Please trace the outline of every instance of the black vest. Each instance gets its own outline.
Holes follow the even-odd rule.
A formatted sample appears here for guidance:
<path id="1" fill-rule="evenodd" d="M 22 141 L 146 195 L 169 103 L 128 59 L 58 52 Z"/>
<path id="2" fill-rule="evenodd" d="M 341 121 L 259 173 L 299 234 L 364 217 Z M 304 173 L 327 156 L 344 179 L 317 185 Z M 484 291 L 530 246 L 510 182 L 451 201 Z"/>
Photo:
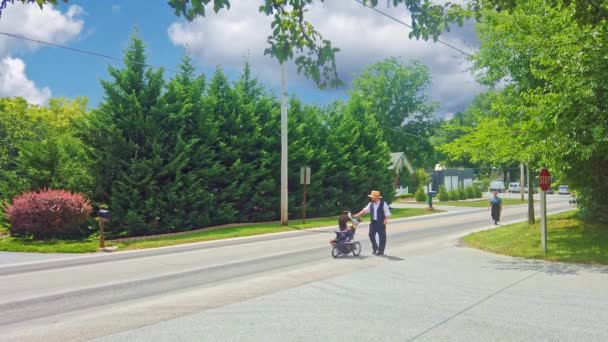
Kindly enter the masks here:
<path id="1" fill-rule="evenodd" d="M 384 202 L 382 199 L 378 202 L 377 217 L 377 222 L 384 223 L 385 216 L 384 209 Z M 374 220 L 373 217 L 374 217 L 373 213 L 374 207 L 374 203 L 372 202 L 370 202 L 370 210 L 371 218 L 372 222 Z"/>

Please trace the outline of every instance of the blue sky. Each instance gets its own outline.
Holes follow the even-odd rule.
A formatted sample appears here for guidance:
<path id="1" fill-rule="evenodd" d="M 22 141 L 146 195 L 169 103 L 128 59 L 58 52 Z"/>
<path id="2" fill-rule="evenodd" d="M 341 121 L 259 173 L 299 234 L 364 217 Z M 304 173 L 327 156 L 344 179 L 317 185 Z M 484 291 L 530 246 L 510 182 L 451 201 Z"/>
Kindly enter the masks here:
<path id="1" fill-rule="evenodd" d="M 210 76 L 219 64 L 232 78 L 237 76 L 246 54 L 252 63 L 254 74 L 272 91 L 278 92 L 279 80 L 278 63 L 263 54 L 269 29 L 268 18 L 256 12 L 259 0 L 241 0 L 234 2 L 231 10 L 189 23 L 176 17 L 165 1 L 136 0 L 96 1 L 73 1 L 39 11 L 35 5 L 9 5 L 0 19 L 0 32 L 14 33 L 79 49 L 92 51 L 121 58 L 135 27 L 147 46 L 148 63 L 167 68 L 166 77 L 170 77 L 188 47 L 200 72 Z M 417 59 L 429 66 L 434 83 L 426 92 L 441 105 L 439 116 L 446 116 L 458 110 L 462 110 L 481 89 L 466 70 L 468 63 L 460 54 L 440 44 L 415 41 L 407 38 L 408 29 L 370 11 L 354 2 L 332 1 L 314 6 L 309 14 L 309 18 L 323 34 L 343 50 L 338 56 L 339 75 L 349 83 L 365 66 L 382 59 L 395 56 L 406 62 L 411 59 Z M 50 96 L 76 97 L 85 95 L 95 107 L 102 99 L 103 93 L 99 79 L 108 79 L 107 64 L 120 66 L 120 62 L 61 49 L 17 42 L 12 38 L 0 36 L 0 57 L 4 64 L 4 71 L 0 70 L 0 96 L 23 96 L 42 103 Z M 288 91 L 309 103 L 325 104 L 346 96 L 347 87 L 339 90 L 318 90 L 311 81 L 296 75 L 294 66 L 289 66 Z M 463 48 L 477 44 L 470 26 L 446 35 L 443 39 Z M 409 19 L 404 9 L 383 9 L 404 20 Z"/>
<path id="2" fill-rule="evenodd" d="M 148 48 L 149 64 L 175 68 L 184 50 L 174 46 L 167 38 L 166 29 L 174 19 L 167 6 L 148 6 L 142 10 L 151 1 L 137 0 L 128 0 L 115 7 L 108 1 L 70 1 L 69 5 L 80 5 L 86 13 L 81 16 L 85 23 L 82 33 L 67 45 L 74 48 L 99 52 L 111 56 L 122 57 L 122 52 L 128 45 L 130 35 L 136 26 Z M 88 96 L 93 104 L 101 100 L 102 90 L 98 79 L 108 79 L 107 68 L 108 63 L 118 66 L 122 63 L 98 57 L 54 48 L 44 48 L 36 53 L 24 56 L 28 66 L 28 73 L 37 84 L 52 86 L 54 95 L 72 97 L 82 95 Z M 65 12 L 68 5 L 61 5 L 59 9 Z"/>
<path id="3" fill-rule="evenodd" d="M 56 8 L 65 13 L 70 6 L 78 5 L 86 12 L 79 16 L 84 22 L 84 27 L 78 36 L 65 45 L 70 47 L 122 58 L 123 51 L 128 45 L 131 34 L 136 28 L 147 46 L 148 63 L 170 69 L 175 69 L 184 53 L 184 49 L 171 43 L 167 35 L 167 27 L 176 19 L 170 7 L 160 1 L 160 6 L 145 5 L 152 1 L 140 0 L 129 0 L 114 4 L 109 1 L 71 1 L 67 4 L 62 4 Z M 111 64 L 115 66 L 121 66 L 121 62 L 50 47 L 44 47 L 34 53 L 21 53 L 21 58 L 26 62 L 28 77 L 40 86 L 51 87 L 53 96 L 73 97 L 78 96 L 87 96 L 93 106 L 102 100 L 103 92 L 99 80 L 108 79 L 107 66 Z M 213 71 L 213 66 L 199 71 Z M 10 7 L 4 15 L 11 16 Z M 166 75 L 173 75 L 171 71 L 167 70 Z"/>

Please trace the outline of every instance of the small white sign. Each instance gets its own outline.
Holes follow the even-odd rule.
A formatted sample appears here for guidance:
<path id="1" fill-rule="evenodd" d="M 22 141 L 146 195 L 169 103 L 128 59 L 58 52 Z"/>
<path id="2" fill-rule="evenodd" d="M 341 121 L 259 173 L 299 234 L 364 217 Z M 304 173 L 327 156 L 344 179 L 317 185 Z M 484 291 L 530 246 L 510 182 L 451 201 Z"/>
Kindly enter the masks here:
<path id="1" fill-rule="evenodd" d="M 301 167 L 300 174 L 300 184 L 310 184 L 311 174 L 310 167 Z"/>

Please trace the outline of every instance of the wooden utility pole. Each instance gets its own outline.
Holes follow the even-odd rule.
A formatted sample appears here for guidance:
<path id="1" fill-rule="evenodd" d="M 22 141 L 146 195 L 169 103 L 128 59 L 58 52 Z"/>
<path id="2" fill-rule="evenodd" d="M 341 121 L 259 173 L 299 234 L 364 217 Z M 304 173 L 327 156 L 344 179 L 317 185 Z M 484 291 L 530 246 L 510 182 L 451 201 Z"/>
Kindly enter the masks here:
<path id="1" fill-rule="evenodd" d="M 524 183 L 525 178 L 524 167 L 524 163 L 520 163 L 520 198 L 522 202 L 525 200 L 525 196 L 524 198 L 525 192 L 525 181 Z"/>
<path id="2" fill-rule="evenodd" d="M 286 79 L 286 70 L 285 63 L 281 63 L 281 68 L 281 203 L 280 207 L 281 213 L 281 225 L 284 226 L 288 225 L 288 148 L 288 143 L 287 136 L 288 138 L 287 121 L 287 102 Z"/>
<path id="3" fill-rule="evenodd" d="M 531 225 L 535 223 L 534 205 L 533 190 L 533 181 L 531 177 L 531 172 L 530 168 L 528 163 L 528 165 L 526 165 L 527 169 L 528 194 L 528 224 Z"/>

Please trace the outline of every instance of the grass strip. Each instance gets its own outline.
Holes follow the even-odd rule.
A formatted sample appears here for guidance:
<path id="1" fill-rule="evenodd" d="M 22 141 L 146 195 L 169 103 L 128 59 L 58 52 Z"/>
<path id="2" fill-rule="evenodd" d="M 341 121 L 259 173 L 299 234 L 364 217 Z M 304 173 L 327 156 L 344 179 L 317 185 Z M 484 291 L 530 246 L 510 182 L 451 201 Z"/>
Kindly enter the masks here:
<path id="1" fill-rule="evenodd" d="M 281 226 L 279 222 L 272 223 L 254 224 L 218 229 L 203 230 L 195 233 L 135 241 L 125 242 L 118 242 L 106 241 L 106 246 L 116 246 L 120 250 L 127 250 L 151 248 L 155 248 L 188 243 L 217 240 L 297 230 L 324 227 L 337 226 L 337 216 L 330 217 L 307 219 L 306 224 L 302 224 L 302 220 L 290 220 L 289 226 Z M 25 238 L 5 237 L 0 239 L 0 250 L 4 251 L 21 252 L 54 253 L 80 253 L 97 252 L 99 245 L 98 238 L 90 238 L 83 240 L 65 240 L 57 239 L 42 241 Z M 425 209 L 411 208 L 394 208 L 392 212 L 392 219 L 424 215 L 439 212 L 438 210 L 433 211 Z M 369 220 L 369 215 L 364 218 L 364 222 Z"/>
<path id="2" fill-rule="evenodd" d="M 547 256 L 543 255 L 541 248 L 540 235 L 540 222 L 530 226 L 525 223 L 512 224 L 485 231 L 474 233 L 464 237 L 463 242 L 469 246 L 495 253 L 524 258 L 590 264 L 608 264 L 608 225 L 596 222 L 586 222 L 579 218 L 576 210 L 548 216 L 547 229 Z"/>
<path id="3" fill-rule="evenodd" d="M 442 206 L 449 206 L 472 207 L 488 207 L 489 203 L 489 199 L 479 199 L 481 200 L 459 201 L 448 201 L 444 202 L 438 201 L 437 202 L 433 201 L 433 205 Z M 504 206 L 515 205 L 519 205 L 528 204 L 527 200 L 523 201 L 523 203 L 520 199 L 508 198 L 502 198 L 502 202 Z"/>

